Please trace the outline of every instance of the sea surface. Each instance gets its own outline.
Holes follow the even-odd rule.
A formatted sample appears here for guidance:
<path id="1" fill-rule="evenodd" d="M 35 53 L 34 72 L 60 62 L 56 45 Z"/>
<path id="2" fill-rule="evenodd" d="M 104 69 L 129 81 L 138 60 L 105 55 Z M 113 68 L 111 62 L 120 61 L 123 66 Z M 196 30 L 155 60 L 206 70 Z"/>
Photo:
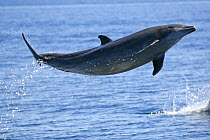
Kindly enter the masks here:
<path id="1" fill-rule="evenodd" d="M 181 140 L 210 140 L 210 134 L 210 52 L 210 1 L 191 0 L 183 1 L 165 1 L 161 0 L 153 1 L 122 0 L 112 1 L 89 1 L 79 0 L 75 2 L 55 1 L 28 0 L 22 1 L 9 0 L 0 2 L 0 101 L 0 139 L 23 139 L 27 140 L 38 139 L 97 140 Z M 164 67 L 156 76 L 152 76 L 153 67 L 150 63 L 130 71 L 118 74 L 106 76 L 88 76 L 60 71 L 45 65 L 39 66 L 28 49 L 22 38 L 21 33 L 23 32 L 30 43 L 38 53 L 58 52 L 63 53 L 68 53 L 100 46 L 100 40 L 96 37 L 101 34 L 115 40 L 149 27 L 168 24 L 181 24 L 197 26 L 197 31 L 186 36 L 166 53 Z"/>

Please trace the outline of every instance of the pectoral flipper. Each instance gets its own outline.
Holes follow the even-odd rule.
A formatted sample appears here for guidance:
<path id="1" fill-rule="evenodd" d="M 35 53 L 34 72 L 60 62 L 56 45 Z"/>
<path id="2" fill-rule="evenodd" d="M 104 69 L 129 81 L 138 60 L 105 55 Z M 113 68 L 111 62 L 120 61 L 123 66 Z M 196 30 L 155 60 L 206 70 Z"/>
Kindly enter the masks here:
<path id="1" fill-rule="evenodd" d="M 154 68 L 153 72 L 153 76 L 154 76 L 162 69 L 164 61 L 165 53 L 161 55 L 160 55 L 153 60 L 153 66 Z"/>

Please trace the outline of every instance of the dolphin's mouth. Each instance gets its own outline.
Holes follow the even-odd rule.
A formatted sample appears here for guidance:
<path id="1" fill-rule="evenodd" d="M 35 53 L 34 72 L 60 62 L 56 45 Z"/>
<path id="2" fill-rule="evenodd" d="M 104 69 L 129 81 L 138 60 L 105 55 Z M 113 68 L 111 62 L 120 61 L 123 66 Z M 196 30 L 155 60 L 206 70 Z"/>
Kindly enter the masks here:
<path id="1" fill-rule="evenodd" d="M 194 26 L 187 26 L 183 28 L 188 31 L 188 34 L 192 32 L 196 31 L 196 27 Z"/>

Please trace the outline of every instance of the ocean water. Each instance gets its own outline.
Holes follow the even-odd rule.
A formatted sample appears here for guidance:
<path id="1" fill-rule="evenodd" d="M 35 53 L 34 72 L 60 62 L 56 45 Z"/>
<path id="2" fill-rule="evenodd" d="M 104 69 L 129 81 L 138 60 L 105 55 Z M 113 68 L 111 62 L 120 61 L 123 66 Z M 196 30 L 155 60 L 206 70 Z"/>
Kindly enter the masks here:
<path id="1" fill-rule="evenodd" d="M 0 80 L 0 139 L 61 139 L 110 140 L 115 139 L 124 140 L 177 139 L 189 139 L 210 140 L 210 135 L 210 53 L 210 1 L 151 1 L 107 1 L 86 2 L 82 0 L 70 3 L 51 1 L 18 1 L 11 0 L 6 2 L 0 2 Z M 150 63 L 130 71 L 118 74 L 106 76 L 89 76 L 59 71 L 45 65 L 40 67 L 36 62 L 22 39 L 21 32 L 25 34 L 30 43 L 38 53 L 58 52 L 65 53 L 78 51 L 98 46 L 100 42 L 97 36 L 103 34 L 115 40 L 143 29 L 154 26 L 166 24 L 183 24 L 196 26 L 197 30 L 184 38 L 167 52 L 163 68 L 156 76 L 152 76 L 153 67 Z"/>

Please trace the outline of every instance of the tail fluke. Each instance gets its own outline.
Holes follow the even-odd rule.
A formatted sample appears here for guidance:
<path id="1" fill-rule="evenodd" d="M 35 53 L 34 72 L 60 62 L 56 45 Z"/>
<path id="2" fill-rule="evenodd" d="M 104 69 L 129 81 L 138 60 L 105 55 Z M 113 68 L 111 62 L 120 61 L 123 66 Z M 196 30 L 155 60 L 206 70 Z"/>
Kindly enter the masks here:
<path id="1" fill-rule="evenodd" d="M 32 53 L 36 60 L 38 61 L 43 58 L 38 54 L 36 52 L 30 45 L 26 39 L 23 33 L 22 32 L 22 36 L 25 42 L 29 49 Z"/>

